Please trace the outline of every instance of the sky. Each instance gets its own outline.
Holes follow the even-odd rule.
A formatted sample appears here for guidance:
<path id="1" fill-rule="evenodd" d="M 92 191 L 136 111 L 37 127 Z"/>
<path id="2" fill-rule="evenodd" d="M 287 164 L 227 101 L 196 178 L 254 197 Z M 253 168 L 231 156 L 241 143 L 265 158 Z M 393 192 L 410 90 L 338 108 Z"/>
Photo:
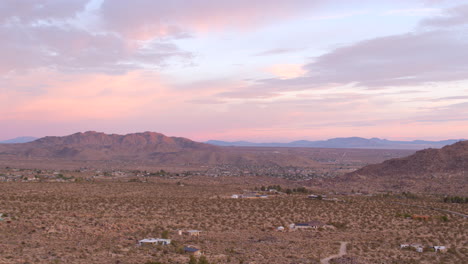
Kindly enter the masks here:
<path id="1" fill-rule="evenodd" d="M 426 139 L 431 140 L 468 138 L 468 2 L 459 0 L 211 0 L 0 0 L 0 140 L 23 136 L 62 136 L 77 132 L 92 131 L 121 134 L 150 131 L 202 141 L 211 140 L 247 140 L 257 142 L 284 142 L 301 139 L 316 140 L 348 136 L 375 137 L 398 140 Z"/>

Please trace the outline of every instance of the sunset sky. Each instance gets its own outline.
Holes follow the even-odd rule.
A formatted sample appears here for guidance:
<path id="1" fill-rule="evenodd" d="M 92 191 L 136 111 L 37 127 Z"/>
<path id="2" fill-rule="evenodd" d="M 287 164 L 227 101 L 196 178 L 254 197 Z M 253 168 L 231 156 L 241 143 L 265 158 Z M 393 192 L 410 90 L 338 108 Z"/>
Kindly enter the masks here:
<path id="1" fill-rule="evenodd" d="M 282 142 L 303 139 L 315 140 L 349 136 L 376 137 L 398 140 L 468 138 L 468 5 L 466 0 L 381 0 L 136 0 L 0 0 L 0 140 L 21 136 L 60 136 L 88 130 L 120 134 L 151 131 L 203 141 L 211 139 L 225 140 L 274 141 Z"/>

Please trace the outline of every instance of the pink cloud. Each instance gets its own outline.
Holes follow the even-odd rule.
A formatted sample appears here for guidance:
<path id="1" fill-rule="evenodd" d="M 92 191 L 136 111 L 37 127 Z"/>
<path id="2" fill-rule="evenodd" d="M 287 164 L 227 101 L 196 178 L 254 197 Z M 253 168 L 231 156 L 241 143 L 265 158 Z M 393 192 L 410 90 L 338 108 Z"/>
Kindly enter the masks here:
<path id="1" fill-rule="evenodd" d="M 272 74 L 281 79 L 287 79 L 296 78 L 304 75 L 306 72 L 300 64 L 276 64 L 267 68 L 266 71 Z"/>
<path id="2" fill-rule="evenodd" d="M 16 88 L 4 90 L 0 93 L 0 126 L 14 128 L 10 133 L 36 135 L 57 135 L 86 130 L 94 130 L 123 133 L 149 130 L 162 132 L 171 135 L 183 136 L 199 140 L 218 139 L 233 140 L 244 139 L 262 141 L 271 140 L 318 139 L 342 136 L 384 137 L 393 138 L 405 136 L 410 137 L 427 137 L 432 136 L 460 138 L 467 129 L 467 120 L 455 119 L 453 113 L 459 113 L 461 117 L 468 116 L 468 104 L 460 104 L 439 106 L 440 102 L 428 102 L 428 109 L 417 109 L 411 102 L 401 103 L 399 94 L 382 98 L 379 94 L 321 92 L 293 97 L 269 99 L 225 100 L 221 103 L 214 103 L 209 100 L 217 100 L 216 92 L 236 89 L 238 82 L 216 81 L 202 82 L 192 86 L 183 87 L 172 85 L 162 77 L 150 72 L 136 71 L 121 75 L 87 74 L 68 75 L 50 71 L 35 71 L 27 74 L 20 74 L 0 79 L 0 89 L 6 85 Z M 37 84 L 38 79 L 44 80 L 39 91 L 30 88 Z M 6 135 L 4 130 L 0 135 Z"/>
<path id="3" fill-rule="evenodd" d="M 54 121 L 97 119 L 117 119 L 130 117 L 142 111 L 141 107 L 157 101 L 159 93 L 163 93 L 166 89 L 159 79 L 157 75 L 148 76 L 140 72 L 133 72 L 123 75 L 107 75 L 97 74 L 75 75 L 66 75 L 49 71 L 33 72 L 26 76 L 15 76 L 15 84 L 23 86 L 34 85 L 37 79 L 44 79 L 46 84 L 41 93 L 37 94 L 30 94 L 22 92 L 20 87 L 15 91 L 11 89 L 8 93 L 8 98 L 3 98 L 2 103 L 12 100 L 16 103 L 10 106 L 10 114 L 4 114 L 0 119 L 26 120 L 31 119 Z"/>

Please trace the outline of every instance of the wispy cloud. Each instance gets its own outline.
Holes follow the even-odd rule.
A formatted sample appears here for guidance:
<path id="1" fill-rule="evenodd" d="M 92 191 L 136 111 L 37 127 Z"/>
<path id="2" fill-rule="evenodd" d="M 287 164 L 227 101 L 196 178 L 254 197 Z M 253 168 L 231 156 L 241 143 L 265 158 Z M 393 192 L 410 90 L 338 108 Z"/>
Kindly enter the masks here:
<path id="1" fill-rule="evenodd" d="M 420 17 L 430 16 L 432 17 L 441 15 L 443 10 L 438 8 L 417 8 L 415 9 L 396 9 L 390 10 L 385 12 L 384 15 L 399 16 L 418 16 L 416 17 L 422 16 Z"/>
<path id="2" fill-rule="evenodd" d="M 292 53 L 305 50 L 304 48 L 275 48 L 277 49 L 272 49 L 268 50 L 253 54 L 253 56 L 266 56 L 279 55 L 283 54 Z"/>
<path id="3" fill-rule="evenodd" d="M 368 10 L 356 10 L 354 11 L 350 11 L 337 13 L 333 13 L 325 15 L 316 15 L 309 18 L 311 20 L 335 20 L 344 19 L 352 17 L 365 15 L 370 13 L 370 11 Z"/>
<path id="4" fill-rule="evenodd" d="M 451 96 L 447 97 L 444 97 L 433 99 L 430 100 L 436 102 L 443 101 L 460 100 L 468 100 L 468 96 Z"/>

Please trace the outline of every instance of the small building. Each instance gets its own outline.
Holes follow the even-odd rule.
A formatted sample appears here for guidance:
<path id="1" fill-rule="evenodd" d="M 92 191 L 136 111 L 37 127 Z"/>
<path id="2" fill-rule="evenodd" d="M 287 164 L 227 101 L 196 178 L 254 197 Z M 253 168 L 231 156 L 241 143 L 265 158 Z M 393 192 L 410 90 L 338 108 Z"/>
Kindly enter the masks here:
<path id="1" fill-rule="evenodd" d="M 168 245 L 172 242 L 171 241 L 170 239 L 150 238 L 148 238 L 146 239 L 140 240 L 137 244 L 141 246 L 145 244 L 162 245 Z"/>
<path id="2" fill-rule="evenodd" d="M 188 230 L 181 232 L 185 235 L 192 236 L 196 236 L 196 237 L 200 236 L 200 235 L 202 231 L 198 230 Z"/>
<path id="3" fill-rule="evenodd" d="M 411 246 L 409 244 L 400 244 L 400 249 L 407 249 Z"/>
<path id="4" fill-rule="evenodd" d="M 302 223 L 295 223 L 294 225 L 294 229 L 316 229 L 324 226 L 325 224 L 319 221 L 315 220 L 311 221 Z"/>
<path id="5" fill-rule="evenodd" d="M 277 231 L 282 232 L 286 229 L 282 226 L 278 226 L 280 227 L 277 227 Z"/>
<path id="6" fill-rule="evenodd" d="M 416 251 L 422 253 L 424 251 L 424 247 L 420 244 L 410 244 L 410 248 L 411 247 Z"/>
<path id="7" fill-rule="evenodd" d="M 312 199 L 319 199 L 319 200 L 328 197 L 325 195 L 318 195 L 312 194 L 307 196 L 309 197 L 307 198 Z"/>
<path id="8" fill-rule="evenodd" d="M 187 253 L 188 253 L 195 256 L 199 256 L 203 254 L 201 250 L 201 249 L 198 248 L 194 246 L 192 246 L 188 245 L 190 246 L 185 246 L 184 248 L 184 252 Z"/>
<path id="9" fill-rule="evenodd" d="M 239 199 L 239 195 L 235 194 L 234 194 L 230 197 L 233 199 Z"/>
<path id="10" fill-rule="evenodd" d="M 435 246 L 433 247 L 436 253 L 437 252 L 445 253 L 447 252 L 447 248 L 444 246 Z"/>

